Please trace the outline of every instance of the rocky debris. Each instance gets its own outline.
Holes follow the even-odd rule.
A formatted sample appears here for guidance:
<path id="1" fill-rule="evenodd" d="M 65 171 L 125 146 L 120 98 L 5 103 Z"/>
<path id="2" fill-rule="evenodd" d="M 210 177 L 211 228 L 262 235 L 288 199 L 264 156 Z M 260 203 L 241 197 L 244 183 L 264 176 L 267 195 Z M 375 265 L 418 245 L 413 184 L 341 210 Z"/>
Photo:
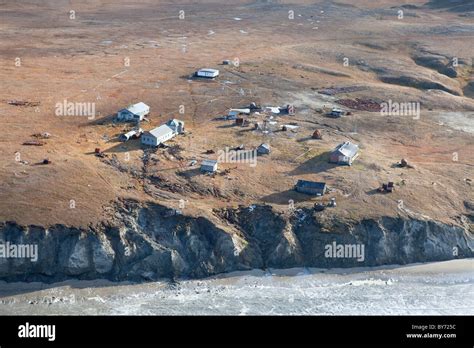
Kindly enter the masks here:
<path id="1" fill-rule="evenodd" d="M 186 189 L 184 185 L 178 183 L 174 183 L 167 179 L 163 177 L 157 175 L 153 175 L 149 177 L 149 179 L 150 183 L 161 189 L 174 193 L 182 193 L 186 192 Z"/>
<path id="2" fill-rule="evenodd" d="M 152 175 L 145 180 L 145 185 L 147 193 L 154 197 L 158 196 L 163 198 L 167 197 L 169 198 L 176 194 L 185 194 L 196 193 L 202 196 L 208 196 L 210 195 L 219 198 L 229 198 L 218 187 L 208 186 L 198 182 L 189 181 L 184 183 L 178 182 L 173 182 L 167 178 L 159 175 Z M 209 173 L 209 177 L 214 177 L 217 173 Z M 186 177 L 186 172 L 180 172 L 180 175 Z"/>
<path id="3" fill-rule="evenodd" d="M 178 160 L 183 160 L 185 159 L 181 156 L 181 152 L 185 149 L 183 147 L 178 144 L 176 144 L 171 146 L 167 149 L 168 153 Z"/>
<path id="4" fill-rule="evenodd" d="M 113 153 L 111 157 L 105 156 L 107 155 L 101 156 L 97 156 L 100 157 L 102 162 L 107 164 L 115 168 L 121 172 L 126 173 L 137 179 L 142 179 L 143 175 L 140 171 L 134 168 L 121 163 L 118 159 L 118 157 L 114 154 Z"/>

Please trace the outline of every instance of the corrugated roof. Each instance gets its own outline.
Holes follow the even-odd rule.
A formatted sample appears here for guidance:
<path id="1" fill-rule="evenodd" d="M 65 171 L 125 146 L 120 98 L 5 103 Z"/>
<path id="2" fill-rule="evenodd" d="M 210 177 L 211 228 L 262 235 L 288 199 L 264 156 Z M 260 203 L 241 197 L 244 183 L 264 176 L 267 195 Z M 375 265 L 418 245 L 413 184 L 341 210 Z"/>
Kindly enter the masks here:
<path id="1" fill-rule="evenodd" d="M 200 69 L 197 71 L 202 72 L 215 73 L 219 73 L 219 70 L 215 69 L 207 68 L 202 68 L 204 69 Z"/>
<path id="2" fill-rule="evenodd" d="M 150 134 L 158 138 L 163 136 L 171 132 L 171 133 L 175 132 L 168 126 L 166 125 L 162 125 L 145 133 Z"/>
<path id="3" fill-rule="evenodd" d="M 337 146 L 335 150 L 336 151 L 337 151 L 344 155 L 344 156 L 351 157 L 355 156 L 358 152 L 359 148 L 358 145 L 354 144 L 350 142 L 345 142 Z"/>
<path id="4" fill-rule="evenodd" d="M 317 182 L 302 180 L 298 180 L 297 184 L 295 184 L 299 187 L 304 188 L 304 187 L 318 189 L 324 189 L 326 185 L 326 183 L 321 182 Z"/>
<path id="5" fill-rule="evenodd" d="M 204 160 L 203 160 L 201 165 L 204 166 L 213 166 L 218 163 L 217 160 L 213 160 L 208 159 Z"/>
<path id="6" fill-rule="evenodd" d="M 149 110 L 149 106 L 142 102 L 140 102 L 129 106 L 127 109 L 129 111 L 134 114 L 138 114 L 141 113 L 146 112 Z"/>

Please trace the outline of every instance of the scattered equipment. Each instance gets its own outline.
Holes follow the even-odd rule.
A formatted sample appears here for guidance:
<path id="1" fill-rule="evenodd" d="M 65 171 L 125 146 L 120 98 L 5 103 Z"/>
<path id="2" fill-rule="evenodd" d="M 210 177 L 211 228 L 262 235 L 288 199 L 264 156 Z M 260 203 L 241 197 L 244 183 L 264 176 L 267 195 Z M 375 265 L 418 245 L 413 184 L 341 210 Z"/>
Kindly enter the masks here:
<path id="1" fill-rule="evenodd" d="M 320 203 L 315 203 L 314 206 L 314 210 L 318 212 L 322 211 L 326 208 L 324 204 Z"/>
<path id="2" fill-rule="evenodd" d="M 392 182 L 388 182 L 388 184 L 383 183 L 382 186 L 377 189 L 378 192 L 383 193 L 392 193 L 394 189 L 394 183 Z"/>
<path id="3" fill-rule="evenodd" d="M 36 133 L 32 135 L 33 137 L 41 139 L 48 139 L 52 136 L 50 135 L 52 134 L 45 132 L 41 133 Z"/>
<path id="4" fill-rule="evenodd" d="M 108 156 L 103 152 L 102 152 L 100 148 L 95 148 L 95 151 L 94 152 L 96 157 L 104 158 Z"/>

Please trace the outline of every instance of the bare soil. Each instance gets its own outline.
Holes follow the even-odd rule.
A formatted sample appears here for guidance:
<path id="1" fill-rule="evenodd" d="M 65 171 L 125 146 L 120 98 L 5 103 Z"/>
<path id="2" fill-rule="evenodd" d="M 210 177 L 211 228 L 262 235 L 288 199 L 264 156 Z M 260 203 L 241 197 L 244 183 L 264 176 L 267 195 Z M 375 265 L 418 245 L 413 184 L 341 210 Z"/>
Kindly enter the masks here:
<path id="1" fill-rule="evenodd" d="M 461 215 L 468 213 L 465 202 L 473 202 L 474 161 L 472 78 L 474 24 L 473 20 L 442 2 L 413 0 L 401 8 L 396 0 L 372 1 L 199 1 L 83 1 L 0 1 L 0 79 L 2 86 L 0 101 L 0 220 L 13 220 L 21 224 L 85 226 L 109 218 L 113 201 L 123 197 L 158 202 L 193 215 L 213 216 L 212 209 L 266 203 L 285 211 L 291 199 L 300 207 L 337 197 L 338 206 L 332 214 L 345 219 L 413 214 L 459 225 Z M 131 125 L 112 123 L 113 114 L 130 103 L 142 101 L 151 106 L 150 122 L 141 124 L 147 130 L 176 117 L 186 122 L 187 133 L 167 142 L 174 149 L 159 149 L 144 161 L 144 150 L 137 139 L 122 143 L 116 138 Z M 253 102 L 267 106 L 296 105 L 296 116 L 275 116 L 276 123 L 268 134 L 214 118 L 226 114 L 229 108 L 246 106 Z M 421 102 L 420 119 L 409 116 L 382 116 L 378 113 L 347 109 L 354 114 L 333 120 L 324 115 L 340 99 L 409 102 Z M 215 176 L 202 175 L 196 167 L 189 167 L 190 160 L 215 159 L 218 155 L 206 153 L 244 144 L 249 150 L 263 142 L 271 144 L 271 155 L 258 157 L 257 165 L 224 163 Z M 329 150 L 344 140 L 359 144 L 362 152 L 351 168 L 327 163 Z M 95 103 L 96 118 L 55 115 L 55 105 L 64 101 Z M 294 192 L 293 187 L 298 178 L 327 182 L 332 191 L 321 199 Z M 192 80 L 188 77 L 201 66 L 221 69 L 221 76 L 213 81 Z M 21 145 L 43 131 L 52 134 L 42 147 Z M 457 57 L 456 76 L 447 76 L 437 63 L 449 64 Z M 396 182 L 393 194 L 376 193 L 377 186 L 389 181 Z M 348 91 L 328 96 L 317 91 L 346 86 Z M 432 66 L 417 64 L 422 56 L 439 57 Z M 300 127 L 294 131 L 279 132 L 280 126 L 294 122 Z M 395 164 L 405 157 L 414 168 L 399 168 Z M 41 105 L 11 105 L 11 100 L 37 102 Z M 224 59 L 239 60 L 239 66 L 219 65 Z M 316 128 L 322 130 L 323 140 L 310 139 Z M 94 148 L 102 149 L 109 158 L 96 158 Z M 255 122 L 263 122 L 263 116 L 251 116 Z M 399 9 L 404 11 L 403 19 L 397 18 Z M 75 11 L 75 19 L 70 19 L 70 10 Z M 51 164 L 37 164 L 48 158 Z M 289 19 L 289 11 L 294 11 L 294 19 Z M 186 18 L 178 19 L 181 9 Z M 185 113 L 178 113 L 183 104 Z"/>

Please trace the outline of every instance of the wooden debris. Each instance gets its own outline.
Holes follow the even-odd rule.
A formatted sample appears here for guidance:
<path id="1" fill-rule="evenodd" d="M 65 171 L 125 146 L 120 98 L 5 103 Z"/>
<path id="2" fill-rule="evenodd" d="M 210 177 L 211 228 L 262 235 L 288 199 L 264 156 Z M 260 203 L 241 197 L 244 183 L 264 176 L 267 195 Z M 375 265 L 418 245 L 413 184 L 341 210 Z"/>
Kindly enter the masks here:
<path id="1" fill-rule="evenodd" d="M 11 100 L 6 102 L 8 103 L 6 104 L 17 106 L 35 107 L 39 106 L 40 102 L 21 101 L 17 100 Z"/>
<path id="2" fill-rule="evenodd" d="M 45 142 L 36 140 L 31 140 L 23 142 L 23 145 L 32 146 L 41 146 L 45 145 Z"/>
<path id="3" fill-rule="evenodd" d="M 41 133 L 36 133 L 31 136 L 33 137 L 43 139 L 49 139 L 51 136 L 51 134 L 47 132 L 43 132 Z"/>

